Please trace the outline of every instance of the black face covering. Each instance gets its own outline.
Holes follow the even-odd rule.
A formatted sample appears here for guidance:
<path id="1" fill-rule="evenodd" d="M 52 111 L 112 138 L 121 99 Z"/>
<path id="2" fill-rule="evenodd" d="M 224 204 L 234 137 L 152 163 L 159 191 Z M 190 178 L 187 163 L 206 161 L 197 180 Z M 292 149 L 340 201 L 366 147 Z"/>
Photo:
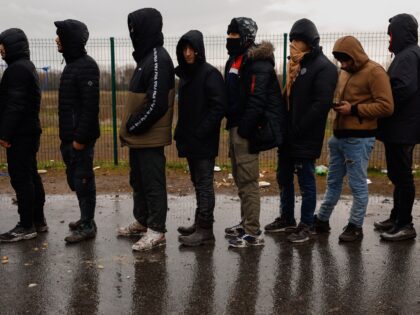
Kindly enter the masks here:
<path id="1" fill-rule="evenodd" d="M 241 43 L 241 38 L 227 38 L 226 46 L 229 56 L 238 56 L 242 54 L 245 50 Z"/>

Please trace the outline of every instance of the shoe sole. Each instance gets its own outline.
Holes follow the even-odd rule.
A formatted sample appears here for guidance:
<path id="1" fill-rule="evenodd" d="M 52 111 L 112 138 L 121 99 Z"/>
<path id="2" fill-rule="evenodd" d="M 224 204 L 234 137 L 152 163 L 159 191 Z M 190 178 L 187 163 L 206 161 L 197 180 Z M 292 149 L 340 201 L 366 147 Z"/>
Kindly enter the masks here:
<path id="1" fill-rule="evenodd" d="M 9 240 L 0 240 L 0 243 L 11 243 L 18 242 L 24 240 L 28 240 L 33 239 L 37 237 L 37 233 L 35 231 L 34 233 L 28 234 L 24 236 L 16 238 Z"/>
<path id="2" fill-rule="evenodd" d="M 265 229 L 265 233 L 289 233 L 291 229 L 292 230 L 294 231 L 297 228 L 295 227 L 285 227 L 285 228 L 270 230 Z"/>
<path id="3" fill-rule="evenodd" d="M 311 235 L 328 235 L 332 232 L 328 231 L 319 231 L 313 230 L 315 231 L 311 231 Z"/>
<path id="4" fill-rule="evenodd" d="M 85 241 L 91 240 L 95 238 L 97 236 L 95 235 L 93 236 L 85 237 L 85 238 L 78 240 L 75 241 L 64 239 L 67 244 L 74 244 L 79 243 Z"/>
<path id="5" fill-rule="evenodd" d="M 202 245 L 210 244 L 214 244 L 215 243 L 215 239 L 209 239 L 211 240 L 206 240 L 198 242 L 193 243 L 189 243 L 184 241 L 179 240 L 180 244 L 188 247 L 196 247 Z"/>
<path id="6" fill-rule="evenodd" d="M 160 243 L 149 248 L 143 249 L 137 249 L 133 247 L 132 246 L 132 251 L 140 252 L 144 252 L 149 251 L 156 248 L 163 246 L 167 245 L 166 244 L 166 241 L 162 243 Z"/>
<path id="7" fill-rule="evenodd" d="M 378 227 L 374 226 L 374 231 L 385 232 L 390 231 L 393 227 L 386 228 L 382 227 Z"/>
<path id="8" fill-rule="evenodd" d="M 117 231 L 117 236 L 120 237 L 132 237 L 136 236 L 136 237 L 140 236 L 141 237 L 145 235 L 147 231 L 135 233 L 125 234 L 126 233 L 121 233 Z"/>
<path id="9" fill-rule="evenodd" d="M 180 232 L 178 229 L 178 234 L 179 232 L 180 236 L 187 236 L 191 235 L 196 231 L 189 233 Z"/>
<path id="10" fill-rule="evenodd" d="M 355 239 L 343 239 L 339 237 L 339 241 L 345 243 L 352 242 L 361 241 L 363 240 L 363 236 L 361 236 Z"/>
<path id="11" fill-rule="evenodd" d="M 47 227 L 38 228 L 36 229 L 37 233 L 45 233 L 49 231 L 48 225 Z"/>
<path id="12" fill-rule="evenodd" d="M 307 238 L 296 240 L 292 240 L 288 239 L 289 242 L 294 243 L 303 243 L 311 240 L 311 238 L 309 237 L 305 237 Z"/>
<path id="13" fill-rule="evenodd" d="M 393 242 L 409 240 L 414 239 L 418 236 L 417 235 L 405 237 L 403 238 L 393 239 L 385 237 L 381 235 L 380 234 L 381 239 L 386 241 Z"/>
<path id="14" fill-rule="evenodd" d="M 242 248 L 257 247 L 266 245 L 264 243 L 254 244 L 249 244 L 249 243 L 245 245 L 241 245 L 229 244 L 229 247 L 236 248 Z"/>
<path id="15" fill-rule="evenodd" d="M 239 233 L 233 234 L 235 233 L 226 233 L 225 231 L 225 237 L 228 238 L 235 238 L 239 236 L 240 235 Z"/>

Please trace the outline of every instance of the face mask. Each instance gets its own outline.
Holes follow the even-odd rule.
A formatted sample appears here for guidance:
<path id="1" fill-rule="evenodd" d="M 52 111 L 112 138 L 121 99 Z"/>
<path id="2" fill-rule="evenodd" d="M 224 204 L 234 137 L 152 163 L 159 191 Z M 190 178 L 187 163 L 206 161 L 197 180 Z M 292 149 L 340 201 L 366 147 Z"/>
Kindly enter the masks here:
<path id="1" fill-rule="evenodd" d="M 244 51 L 244 50 L 241 44 L 241 39 L 239 38 L 227 38 L 226 46 L 229 56 L 236 56 L 241 55 Z"/>

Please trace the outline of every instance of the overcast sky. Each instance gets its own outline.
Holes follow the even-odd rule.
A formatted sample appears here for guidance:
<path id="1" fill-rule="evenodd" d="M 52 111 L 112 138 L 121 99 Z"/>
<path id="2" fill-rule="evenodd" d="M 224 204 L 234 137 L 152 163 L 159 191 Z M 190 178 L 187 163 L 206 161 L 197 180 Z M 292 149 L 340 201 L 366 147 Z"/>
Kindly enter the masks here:
<path id="1" fill-rule="evenodd" d="M 161 11 L 164 19 L 164 35 L 181 35 L 191 29 L 200 29 L 205 35 L 216 34 L 225 34 L 227 25 L 232 17 L 241 16 L 252 17 L 258 24 L 260 33 L 272 34 L 288 32 L 293 22 L 300 18 L 306 17 L 315 22 L 320 33 L 330 32 L 385 31 L 390 17 L 399 13 L 410 13 L 420 20 L 420 0 L 348 0 L 344 1 L 334 0 L 193 0 L 87 0 L 0 0 L 0 31 L 13 27 L 18 27 L 23 29 L 29 37 L 51 37 L 55 35 L 54 21 L 70 18 L 78 19 L 86 23 L 90 31 L 91 37 L 127 37 L 128 33 L 126 24 L 127 14 L 142 7 L 154 7 Z"/>

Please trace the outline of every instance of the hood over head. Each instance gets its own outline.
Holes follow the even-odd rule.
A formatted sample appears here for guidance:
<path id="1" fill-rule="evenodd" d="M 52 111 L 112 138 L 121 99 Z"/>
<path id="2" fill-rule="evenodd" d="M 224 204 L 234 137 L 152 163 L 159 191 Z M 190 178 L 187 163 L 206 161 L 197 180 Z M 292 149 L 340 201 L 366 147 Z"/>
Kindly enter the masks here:
<path id="1" fill-rule="evenodd" d="M 295 22 L 292 27 L 289 36 L 289 41 L 295 40 L 299 40 L 304 42 L 312 48 L 318 48 L 319 46 L 320 37 L 317 29 L 314 23 L 308 19 L 304 18 Z"/>
<path id="2" fill-rule="evenodd" d="M 134 50 L 133 55 L 134 59 L 138 62 L 142 59 L 154 48 L 159 46 L 163 46 L 164 41 L 162 32 L 163 22 L 161 13 L 157 10 L 153 8 L 143 8 L 133 12 L 128 15 L 128 26 Z"/>
<path id="3" fill-rule="evenodd" d="M 53 22 L 57 28 L 57 34 L 60 40 L 63 50 L 63 55 L 67 63 L 68 62 L 74 60 L 81 57 L 87 53 L 85 47 L 89 37 L 89 32 L 87 27 L 84 23 L 77 20 L 69 19 L 66 20 Z"/>
<path id="4" fill-rule="evenodd" d="M 30 53 L 28 40 L 25 34 L 21 29 L 16 28 L 12 28 L 4 31 L 0 34 L 0 43 L 4 46 L 6 54 L 5 60 L 7 64 L 11 64 L 14 61 L 22 58 L 29 59 L 30 57 Z"/>
<path id="5" fill-rule="evenodd" d="M 403 50 L 407 47 L 411 45 L 418 45 L 418 23 L 414 16 L 407 14 L 399 14 L 389 19 L 388 34 L 391 38 L 389 48 L 390 51 L 397 54 Z"/>
<path id="6" fill-rule="evenodd" d="M 345 54 L 349 56 L 353 59 L 354 63 L 355 69 L 359 69 L 369 61 L 369 58 L 365 52 L 360 42 L 355 37 L 351 36 L 345 36 L 340 38 L 335 42 L 333 50 L 333 54 L 336 55 L 337 53 L 341 54 Z"/>
<path id="7" fill-rule="evenodd" d="M 178 42 L 176 49 L 178 63 L 181 67 L 188 66 L 183 55 L 183 48 L 188 44 L 193 48 L 196 54 L 195 64 L 202 64 L 206 62 L 205 51 L 203 36 L 201 32 L 197 30 L 191 30 L 183 35 Z"/>

